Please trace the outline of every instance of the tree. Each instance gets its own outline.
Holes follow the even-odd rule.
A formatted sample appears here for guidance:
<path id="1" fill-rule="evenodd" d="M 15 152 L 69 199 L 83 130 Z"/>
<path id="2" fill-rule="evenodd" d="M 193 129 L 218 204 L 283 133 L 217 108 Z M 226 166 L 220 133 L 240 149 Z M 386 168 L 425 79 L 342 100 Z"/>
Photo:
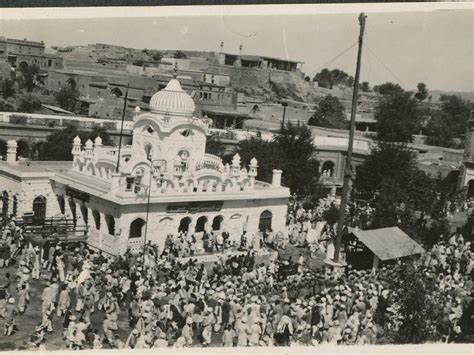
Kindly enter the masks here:
<path id="1" fill-rule="evenodd" d="M 1 81 L 1 89 L 3 98 L 6 99 L 15 95 L 15 83 L 12 79 L 8 78 L 5 79 Z"/>
<path id="2" fill-rule="evenodd" d="M 334 85 L 343 85 L 348 87 L 353 86 L 354 78 L 347 73 L 341 70 L 337 69 L 330 70 L 326 68 L 315 75 L 312 81 L 316 81 L 320 87 L 332 89 Z"/>
<path id="3" fill-rule="evenodd" d="M 26 65 L 22 67 L 21 72 L 22 74 L 19 81 L 20 85 L 20 88 L 26 89 L 28 93 L 33 91 L 33 90 L 36 86 L 37 75 L 40 73 L 40 69 L 38 65 L 34 64 L 30 65 Z"/>
<path id="4" fill-rule="evenodd" d="M 316 149 L 313 142 L 313 137 L 311 131 L 306 125 L 294 124 L 288 122 L 286 126 L 282 126 L 278 135 L 273 140 L 277 145 L 281 158 L 281 168 L 283 171 L 282 181 L 285 186 L 289 187 L 292 192 L 298 195 L 307 195 L 312 194 L 316 191 L 319 177 L 318 174 L 319 163 L 314 156 Z"/>
<path id="5" fill-rule="evenodd" d="M 309 119 L 308 124 L 310 125 L 331 128 L 343 129 L 347 129 L 348 125 L 346 118 L 344 106 L 340 102 L 336 96 L 326 95 L 319 103 L 316 111 L 313 116 Z"/>
<path id="6" fill-rule="evenodd" d="M 426 84 L 422 83 L 418 83 L 417 88 L 418 91 L 415 94 L 415 98 L 419 100 L 420 101 L 424 101 L 428 96 L 428 92 Z"/>
<path id="7" fill-rule="evenodd" d="M 187 58 L 186 54 L 182 51 L 181 50 L 177 50 L 176 52 L 175 50 L 174 57 L 176 59 L 185 59 Z"/>
<path id="8" fill-rule="evenodd" d="M 431 117 L 426 126 L 424 131 L 427 136 L 425 143 L 428 144 L 456 148 L 461 148 L 454 142 L 454 138 L 459 138 L 464 136 L 467 128 L 467 123 L 469 119 L 471 110 L 474 110 L 474 105 L 472 102 L 464 100 L 459 96 L 455 95 L 443 95 L 440 97 L 441 109 L 439 110 L 434 110 L 430 113 Z"/>
<path id="9" fill-rule="evenodd" d="M 241 142 L 238 151 L 246 167 L 254 156 L 257 160 L 259 165 L 257 179 L 266 182 L 272 182 L 272 169 L 280 169 L 283 171 L 282 180 L 282 184 L 290 188 L 291 192 L 300 195 L 312 194 L 317 189 L 318 171 L 319 163 L 314 157 L 315 148 L 311 132 L 306 126 L 300 125 L 294 125 L 288 122 L 286 126 L 282 127 L 278 135 L 271 141 L 265 141 L 260 138 L 252 138 Z"/>
<path id="10" fill-rule="evenodd" d="M 215 155 L 221 158 L 224 158 L 225 149 L 224 145 L 219 139 L 219 138 L 214 135 L 210 135 L 212 136 L 209 136 L 206 142 L 206 153 L 210 154 Z"/>
<path id="11" fill-rule="evenodd" d="M 0 156 L 1 156 L 3 160 L 5 160 L 7 152 L 7 142 L 5 141 L 6 140 L 0 139 Z"/>
<path id="12" fill-rule="evenodd" d="M 360 84 L 360 89 L 364 92 L 369 92 L 371 91 L 369 82 L 365 81 Z"/>
<path id="13" fill-rule="evenodd" d="M 163 58 L 163 54 L 159 51 L 153 51 L 151 55 L 152 59 L 155 61 L 159 62 Z"/>
<path id="14" fill-rule="evenodd" d="M 69 111 L 73 111 L 75 108 L 79 98 L 79 94 L 78 90 L 74 87 L 70 85 L 65 85 L 67 86 L 62 87 L 59 91 L 55 93 L 54 97 L 60 107 L 64 109 Z"/>
<path id="15" fill-rule="evenodd" d="M 416 133 L 420 130 L 422 122 L 422 115 L 418 103 L 409 92 L 400 92 L 395 88 L 391 93 L 381 97 L 375 111 L 375 118 L 377 122 L 377 139 L 389 142 L 411 142 L 413 139 L 412 135 Z"/>
<path id="16" fill-rule="evenodd" d="M 417 344 L 437 340 L 438 335 L 436 330 L 440 328 L 440 319 L 436 310 L 437 305 L 443 301 L 437 298 L 436 285 L 433 278 L 428 277 L 424 272 L 411 261 L 407 261 L 399 266 L 395 266 L 392 273 L 387 277 L 388 288 L 395 291 L 393 299 L 400 316 L 400 321 L 399 325 L 387 330 L 388 335 L 395 343 L 402 344 L 416 343 Z"/>
<path id="17" fill-rule="evenodd" d="M 375 212 L 372 227 L 379 228 L 397 225 L 401 222 L 400 226 L 411 227 L 413 212 L 430 213 L 436 201 L 435 182 L 416 166 L 416 154 L 405 145 L 384 142 L 380 142 L 373 148 L 371 153 L 357 169 L 356 178 L 354 182 L 354 192 L 358 197 L 368 200 L 374 198 Z"/>
<path id="18" fill-rule="evenodd" d="M 29 94 L 25 94 L 27 95 L 23 95 L 19 98 L 17 108 L 17 112 L 32 113 L 33 113 L 41 109 L 41 101 L 35 95 Z"/>
<path id="19" fill-rule="evenodd" d="M 90 138 L 93 142 L 97 136 L 101 136 L 103 145 L 111 145 L 111 140 L 109 135 L 103 127 L 94 126 L 91 132 L 80 132 L 75 125 L 69 125 L 64 129 L 50 135 L 46 138 L 46 142 L 38 147 L 38 160 L 47 160 L 68 161 L 72 160 L 72 153 L 71 155 L 73 139 L 77 136 L 81 137 L 81 142 L 85 143 Z"/>
<path id="20" fill-rule="evenodd" d="M 17 157 L 27 158 L 31 158 L 32 152 L 30 148 L 30 146 L 27 141 L 21 139 L 17 141 Z"/>
<path id="21" fill-rule="evenodd" d="M 389 82 L 383 84 L 374 86 L 373 91 L 380 94 L 381 95 L 393 95 L 400 94 L 404 92 L 403 88 L 400 85 Z"/>

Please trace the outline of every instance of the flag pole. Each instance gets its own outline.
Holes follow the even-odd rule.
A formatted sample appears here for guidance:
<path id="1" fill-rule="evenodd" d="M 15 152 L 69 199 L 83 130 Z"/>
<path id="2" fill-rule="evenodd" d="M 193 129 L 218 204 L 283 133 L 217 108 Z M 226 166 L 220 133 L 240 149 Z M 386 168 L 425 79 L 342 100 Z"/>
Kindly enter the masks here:
<path id="1" fill-rule="evenodd" d="M 123 111 L 122 114 L 121 125 L 119 141 L 119 147 L 117 156 L 116 173 L 120 172 L 119 171 L 120 163 L 121 149 L 122 145 L 123 129 L 124 122 L 126 109 L 127 106 L 128 96 L 129 87 L 130 83 L 127 83 L 126 91 L 124 99 Z"/>

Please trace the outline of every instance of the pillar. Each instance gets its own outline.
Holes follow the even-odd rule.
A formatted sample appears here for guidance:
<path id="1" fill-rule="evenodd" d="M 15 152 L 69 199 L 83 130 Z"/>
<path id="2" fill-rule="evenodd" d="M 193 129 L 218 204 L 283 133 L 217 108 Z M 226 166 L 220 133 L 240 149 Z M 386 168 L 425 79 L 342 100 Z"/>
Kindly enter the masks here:
<path id="1" fill-rule="evenodd" d="M 7 143 L 7 163 L 12 164 L 16 163 L 17 147 L 17 142 L 14 140 L 9 140 Z"/>
<path id="2" fill-rule="evenodd" d="M 273 173 L 272 178 L 272 186 L 275 187 L 280 187 L 281 185 L 281 180 L 282 170 L 275 169 L 271 172 Z"/>
<path id="3" fill-rule="evenodd" d="M 81 205 L 83 204 L 75 202 L 76 210 L 76 226 L 80 226 L 81 227 L 85 225 L 86 225 L 84 218 L 82 214 L 82 210 Z"/>

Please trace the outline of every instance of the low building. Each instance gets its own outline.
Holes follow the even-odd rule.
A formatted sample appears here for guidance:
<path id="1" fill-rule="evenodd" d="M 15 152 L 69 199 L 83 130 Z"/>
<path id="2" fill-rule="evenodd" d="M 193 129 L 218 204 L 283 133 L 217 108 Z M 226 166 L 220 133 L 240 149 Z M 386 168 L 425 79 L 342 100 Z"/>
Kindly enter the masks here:
<path id="1" fill-rule="evenodd" d="M 167 235 L 182 232 L 192 233 L 199 239 L 203 231 L 226 229 L 233 240 L 238 240 L 245 230 L 250 236 L 260 230 L 271 228 L 276 232 L 285 233 L 286 216 L 289 189 L 281 186 L 281 170 L 273 170 L 273 179 L 271 184 L 256 180 L 258 163 L 254 158 L 246 167 L 238 155 L 234 156 L 231 164 L 224 165 L 219 157 L 204 153 L 209 130 L 206 122 L 194 116 L 195 106 L 193 99 L 182 89 L 178 80 L 172 79 L 165 88 L 154 95 L 150 101 L 150 112 L 138 114 L 133 124 L 133 142 L 131 146 L 113 147 L 103 146 L 100 138 L 82 143 L 78 136 L 74 139 L 72 151 L 73 162 L 56 163 L 61 167 L 51 168 L 46 164 L 36 163 L 32 164 L 16 161 L 16 144 L 13 140 L 8 143 L 7 162 L 0 162 L 0 184 L 2 192 L 9 195 L 3 208 L 10 214 L 14 212 L 18 215 L 32 213 L 37 221 L 60 213 L 73 220 L 77 226 L 88 226 L 88 244 L 112 254 L 122 254 L 128 249 L 139 250 L 149 241 L 156 244 L 162 249 Z M 39 183 L 27 185 L 25 174 Z M 15 211 L 9 204 L 16 198 Z"/>

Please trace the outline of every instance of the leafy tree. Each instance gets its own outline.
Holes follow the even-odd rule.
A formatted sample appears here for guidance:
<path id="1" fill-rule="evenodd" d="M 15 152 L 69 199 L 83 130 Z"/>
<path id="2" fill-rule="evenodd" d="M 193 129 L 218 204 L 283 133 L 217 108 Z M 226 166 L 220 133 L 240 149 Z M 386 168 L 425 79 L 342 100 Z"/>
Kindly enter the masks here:
<path id="1" fill-rule="evenodd" d="M 1 89 L 3 98 L 6 99 L 15 95 L 15 83 L 12 79 L 8 78 L 5 79 L 1 81 Z"/>
<path id="2" fill-rule="evenodd" d="M 280 152 L 281 160 L 281 168 L 284 173 L 282 177 L 282 181 L 285 186 L 289 187 L 292 192 L 301 195 L 313 194 L 317 188 L 319 162 L 313 157 L 316 149 L 313 143 L 313 137 L 311 131 L 306 125 L 294 124 L 288 122 L 286 126 L 282 126 L 279 133 L 273 140 L 276 144 Z"/>
<path id="3" fill-rule="evenodd" d="M 398 327 L 394 327 L 387 331 L 389 337 L 397 344 L 422 343 L 435 340 L 438 336 L 437 331 L 441 321 L 436 310 L 437 305 L 443 301 L 436 298 L 432 295 L 436 294 L 436 284 L 433 278 L 429 278 L 418 266 L 417 268 L 411 260 L 395 267 L 388 280 L 387 279 L 389 289 L 395 290 L 394 300 L 399 309 L 400 319 L 400 323 Z"/>
<path id="4" fill-rule="evenodd" d="M 413 212 L 418 211 L 430 213 L 436 201 L 435 185 L 434 181 L 416 166 L 416 154 L 404 144 L 398 144 L 379 142 L 377 146 L 373 147 L 371 154 L 366 158 L 365 162 L 358 167 L 354 184 L 355 194 L 364 199 L 370 199 L 374 196 L 375 212 L 374 219 L 372 224 L 373 228 L 389 227 L 401 223 L 407 227 L 412 221 Z"/>
<path id="5" fill-rule="evenodd" d="M 27 141 L 21 139 L 17 141 L 17 157 L 30 158 L 31 158 L 32 152 L 30 148 L 30 146 Z"/>
<path id="6" fill-rule="evenodd" d="M 159 61 L 163 58 L 163 54 L 159 51 L 153 51 L 151 55 L 152 59 L 155 61 Z"/>
<path id="7" fill-rule="evenodd" d="M 272 170 L 278 168 L 280 165 L 280 159 L 279 148 L 272 142 L 257 138 L 251 138 L 240 142 L 238 152 L 246 167 L 250 164 L 250 160 L 254 157 L 258 160 L 258 173 L 257 178 L 258 180 L 270 183 L 272 179 Z"/>
<path id="8" fill-rule="evenodd" d="M 30 94 L 26 94 L 21 96 L 18 101 L 17 112 L 33 113 L 41 109 L 41 101 L 34 95 Z"/>
<path id="9" fill-rule="evenodd" d="M 346 129 L 348 125 L 346 118 L 344 106 L 340 102 L 337 97 L 328 95 L 319 102 L 316 112 L 309 120 L 308 123 L 310 125 L 331 128 Z"/>
<path id="10" fill-rule="evenodd" d="M 79 98 L 79 94 L 78 90 L 74 87 L 70 85 L 65 85 L 67 86 L 62 87 L 59 91 L 55 93 L 54 97 L 60 107 L 66 110 L 73 111 L 75 108 Z"/>
<path id="11" fill-rule="evenodd" d="M 0 111 L 7 112 L 14 112 L 15 110 L 12 104 L 5 101 L 4 100 L 0 100 Z"/>
<path id="12" fill-rule="evenodd" d="M 36 86 L 37 75 L 40 73 L 40 69 L 38 65 L 34 64 L 26 66 L 24 66 L 21 70 L 22 75 L 21 75 L 19 80 L 20 86 L 20 88 L 24 89 L 28 92 L 32 92 L 33 90 Z"/>
<path id="13" fill-rule="evenodd" d="M 474 105 L 472 102 L 464 100 L 459 96 L 455 95 L 443 95 L 440 97 L 441 109 L 439 110 L 435 110 L 430 113 L 431 117 L 424 131 L 427 136 L 425 143 L 428 144 L 447 147 L 459 148 L 453 139 L 463 137 L 466 131 L 470 113 L 474 109 Z"/>
<path id="14" fill-rule="evenodd" d="M 373 91 L 382 95 L 391 95 L 400 94 L 404 92 L 403 88 L 400 85 L 389 82 L 383 84 L 374 86 Z"/>
<path id="15" fill-rule="evenodd" d="M 81 137 L 81 142 L 85 143 L 90 138 L 93 142 L 97 136 L 101 136 L 103 145 L 111 145 L 111 140 L 109 135 L 103 127 L 95 126 L 94 127 L 91 132 L 80 132 L 75 125 L 69 125 L 64 129 L 48 136 L 43 144 L 37 147 L 38 149 L 38 160 L 48 160 L 67 161 L 72 160 L 72 153 L 71 155 L 73 139 L 77 136 Z"/>
<path id="16" fill-rule="evenodd" d="M 177 50 L 176 52 L 175 50 L 174 57 L 176 59 L 185 59 L 187 58 L 186 54 L 182 51 L 181 50 Z"/>
<path id="17" fill-rule="evenodd" d="M 422 83 L 418 83 L 417 88 L 418 91 L 415 94 L 415 98 L 419 100 L 420 101 L 424 101 L 428 96 L 428 90 L 426 84 Z"/>
<path id="18" fill-rule="evenodd" d="M 209 136 L 206 142 L 206 153 L 215 155 L 221 158 L 225 157 L 224 156 L 225 150 L 224 144 L 219 140 L 219 138 L 214 135 L 210 135 L 212 136 Z"/>
<path id="19" fill-rule="evenodd" d="M 294 125 L 288 122 L 286 126 L 282 127 L 279 134 L 271 141 L 265 141 L 260 138 L 252 138 L 241 142 L 238 152 L 246 166 L 254 156 L 257 160 L 259 165 L 257 179 L 267 182 L 272 182 L 272 169 L 280 169 L 283 171 L 282 180 L 283 185 L 289 187 L 292 192 L 299 195 L 312 194 L 317 188 L 317 174 L 319 163 L 314 157 L 315 148 L 311 132 L 306 126 L 300 125 Z"/>
<path id="20" fill-rule="evenodd" d="M 332 89 L 334 85 L 343 85 L 349 87 L 353 85 L 354 80 L 352 76 L 345 72 L 341 70 L 337 69 L 330 70 L 326 68 L 315 75 L 312 81 L 316 81 L 320 87 Z"/>
<path id="21" fill-rule="evenodd" d="M 365 81 L 360 84 L 360 89 L 364 92 L 370 92 L 371 90 L 369 82 Z"/>
<path id="22" fill-rule="evenodd" d="M 411 93 L 407 92 L 398 92 L 396 88 L 392 93 L 381 97 L 375 111 L 375 118 L 377 121 L 377 136 L 379 140 L 390 142 L 411 142 L 413 139 L 412 135 L 418 132 L 421 127 L 422 121 L 422 115 L 417 100 L 412 97 Z"/>

